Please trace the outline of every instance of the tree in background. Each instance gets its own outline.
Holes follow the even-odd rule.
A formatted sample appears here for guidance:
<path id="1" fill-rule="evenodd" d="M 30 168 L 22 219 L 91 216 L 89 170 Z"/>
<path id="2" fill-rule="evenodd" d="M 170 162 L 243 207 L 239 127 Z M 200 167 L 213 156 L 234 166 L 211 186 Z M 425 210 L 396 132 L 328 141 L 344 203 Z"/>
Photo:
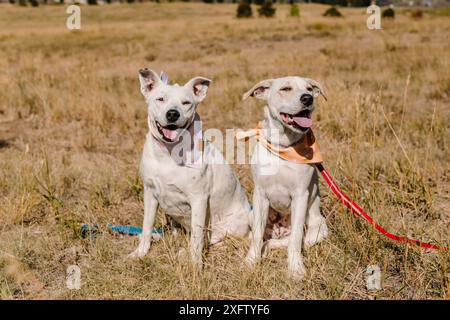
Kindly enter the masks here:
<path id="1" fill-rule="evenodd" d="M 388 8 L 384 10 L 383 9 L 382 16 L 384 18 L 391 18 L 391 19 L 395 18 L 395 12 L 392 8 Z"/>
<path id="2" fill-rule="evenodd" d="M 300 15 L 300 11 L 299 7 L 297 3 L 294 3 L 290 5 L 290 16 L 293 17 L 299 17 Z"/>
<path id="3" fill-rule="evenodd" d="M 275 14 L 276 10 L 277 9 L 273 7 L 272 1 L 268 0 L 270 1 L 266 1 L 258 10 L 259 16 L 269 17 L 273 17 Z"/>
<path id="4" fill-rule="evenodd" d="M 342 15 L 339 10 L 335 7 L 333 7 L 335 6 L 331 7 L 324 12 L 323 16 L 336 17 L 341 17 Z"/>
<path id="5" fill-rule="evenodd" d="M 246 0 L 240 2 L 237 8 L 237 12 L 236 17 L 239 18 L 248 18 L 252 17 L 253 14 L 251 6 Z"/>

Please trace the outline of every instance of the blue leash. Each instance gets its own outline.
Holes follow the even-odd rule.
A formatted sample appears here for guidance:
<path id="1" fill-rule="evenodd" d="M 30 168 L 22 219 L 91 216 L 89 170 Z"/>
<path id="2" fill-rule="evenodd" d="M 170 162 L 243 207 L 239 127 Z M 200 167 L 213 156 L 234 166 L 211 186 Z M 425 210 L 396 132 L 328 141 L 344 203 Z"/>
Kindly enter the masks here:
<path id="1" fill-rule="evenodd" d="M 123 234 L 133 235 L 137 235 L 142 233 L 142 228 L 136 226 L 112 224 L 111 223 L 106 225 L 106 226 L 110 231 Z M 83 238 L 89 237 L 93 237 L 98 232 L 100 228 L 98 224 L 91 225 L 83 224 L 81 228 L 81 234 Z M 152 237 L 159 238 L 163 236 L 164 232 L 163 228 L 153 228 L 152 233 Z"/>
<path id="2" fill-rule="evenodd" d="M 117 233 L 131 235 L 138 235 L 142 233 L 142 228 L 136 226 L 126 225 L 112 224 L 110 223 L 105 226 L 111 231 Z M 83 224 L 80 229 L 82 238 L 92 237 L 91 238 L 95 236 L 99 231 L 100 226 L 97 224 L 90 225 L 88 224 Z M 152 233 L 152 238 L 159 239 L 164 235 L 164 228 L 153 228 Z M 254 205 L 250 204 L 251 210 L 253 210 L 253 206 Z"/>

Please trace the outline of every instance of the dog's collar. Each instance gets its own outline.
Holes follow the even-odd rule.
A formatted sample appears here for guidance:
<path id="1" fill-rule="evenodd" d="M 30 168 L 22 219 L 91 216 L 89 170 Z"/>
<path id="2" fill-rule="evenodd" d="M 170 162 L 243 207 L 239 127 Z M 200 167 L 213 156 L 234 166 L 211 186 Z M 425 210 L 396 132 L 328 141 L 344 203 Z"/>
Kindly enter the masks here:
<path id="1" fill-rule="evenodd" d="M 300 141 L 289 147 L 285 148 L 276 147 L 264 137 L 263 130 L 260 122 L 257 127 L 257 128 L 250 130 L 237 133 L 236 138 L 239 140 L 247 140 L 251 137 L 256 137 L 259 142 L 269 151 L 279 157 L 287 161 L 303 164 L 310 164 L 323 162 L 323 160 L 318 143 L 311 129 L 307 131 Z"/>

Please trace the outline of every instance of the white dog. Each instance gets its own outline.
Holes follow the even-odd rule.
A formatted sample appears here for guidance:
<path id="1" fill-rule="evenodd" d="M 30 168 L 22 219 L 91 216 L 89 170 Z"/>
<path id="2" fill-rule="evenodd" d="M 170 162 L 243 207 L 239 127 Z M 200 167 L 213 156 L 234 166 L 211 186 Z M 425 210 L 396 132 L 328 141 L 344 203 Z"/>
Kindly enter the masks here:
<path id="1" fill-rule="evenodd" d="M 194 77 L 183 86 L 166 84 L 154 71 L 147 69 L 140 69 L 139 76 L 142 92 L 148 105 L 148 122 L 149 130 L 143 152 L 140 169 L 144 187 L 144 211 L 143 230 L 138 247 L 130 256 L 135 257 L 143 257 L 150 250 L 151 234 L 157 212 L 158 204 L 172 218 L 191 233 L 190 245 L 191 257 L 195 264 L 201 267 L 205 233 L 207 228 L 210 244 L 216 243 L 228 235 L 243 237 L 248 235 L 251 222 L 251 209 L 245 194 L 236 176 L 219 151 L 209 141 L 204 141 L 203 161 L 196 167 L 186 165 L 186 157 L 194 153 L 194 144 L 182 145 L 187 133 L 194 131 L 197 105 L 205 98 L 211 80 L 201 77 Z M 185 151 L 180 160 L 175 160 L 180 150 Z"/>
<path id="2" fill-rule="evenodd" d="M 261 259 L 264 238 L 274 234 L 273 229 L 284 230 L 289 232 L 282 232 L 278 239 L 271 239 L 266 243 L 268 247 L 288 246 L 288 272 L 295 278 L 299 279 L 303 277 L 305 272 L 301 254 L 302 240 L 308 247 L 324 239 L 328 233 L 325 220 L 320 213 L 320 202 L 318 180 L 318 175 L 313 164 L 305 164 L 288 161 L 281 159 L 260 143 L 257 143 L 252 158 L 252 172 L 255 186 L 253 194 L 253 236 L 248 254 L 246 259 L 248 264 L 252 265 Z M 261 126 L 263 138 L 277 148 L 287 148 L 299 142 L 312 126 L 311 114 L 314 108 L 315 99 L 319 94 L 323 95 L 323 91 L 319 83 L 310 79 L 298 77 L 286 77 L 276 79 L 264 80 L 256 85 L 244 95 L 244 99 L 250 96 L 266 101 L 265 118 Z M 303 233 L 305 221 L 307 226 L 307 231 L 304 238 Z M 270 228 L 266 228 L 269 219 Z M 274 133 L 278 133 L 275 138 Z"/>

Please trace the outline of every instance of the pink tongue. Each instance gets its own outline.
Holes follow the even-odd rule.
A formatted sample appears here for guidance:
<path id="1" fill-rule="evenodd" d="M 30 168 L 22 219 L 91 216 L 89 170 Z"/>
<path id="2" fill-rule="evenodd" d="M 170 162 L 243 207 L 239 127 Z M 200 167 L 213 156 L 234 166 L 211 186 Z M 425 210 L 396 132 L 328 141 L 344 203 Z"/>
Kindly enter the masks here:
<path id="1" fill-rule="evenodd" d="M 312 120 L 310 118 L 304 117 L 293 117 L 293 121 L 298 125 L 305 128 L 308 128 L 312 126 Z"/>
<path id="2" fill-rule="evenodd" d="M 170 130 L 165 128 L 161 128 L 163 135 L 168 139 L 172 140 L 176 137 L 177 133 L 176 130 Z"/>

